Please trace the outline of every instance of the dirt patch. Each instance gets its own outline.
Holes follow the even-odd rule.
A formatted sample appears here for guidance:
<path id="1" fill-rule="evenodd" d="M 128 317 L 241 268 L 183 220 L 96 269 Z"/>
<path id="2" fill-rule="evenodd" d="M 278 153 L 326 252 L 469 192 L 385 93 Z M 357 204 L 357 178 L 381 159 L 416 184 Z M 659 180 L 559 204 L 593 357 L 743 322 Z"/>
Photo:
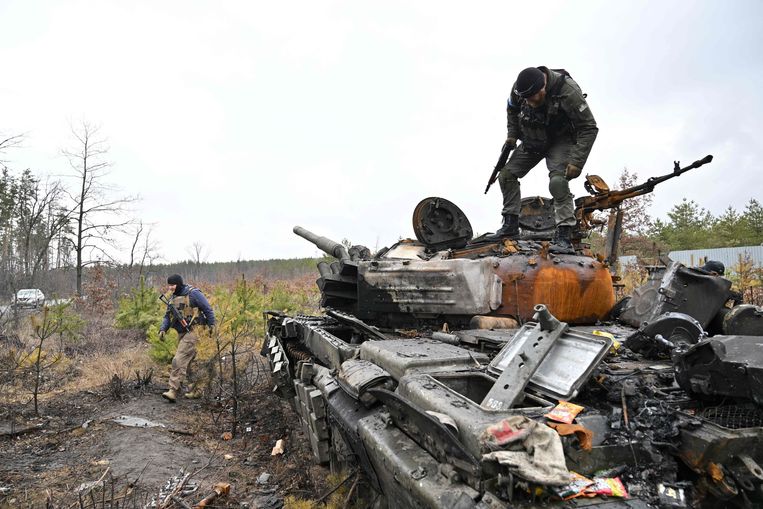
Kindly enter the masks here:
<path id="1" fill-rule="evenodd" d="M 96 499 L 125 494 L 132 497 L 133 506 L 140 507 L 149 502 L 169 480 L 182 471 L 193 474 L 187 484 L 199 489 L 183 498 L 192 505 L 210 492 L 216 483 L 225 482 L 231 484 L 231 496 L 219 507 L 247 505 L 254 508 L 267 497 L 292 495 L 303 498 L 315 497 L 325 490 L 326 471 L 321 468 L 306 468 L 312 461 L 309 445 L 290 418 L 293 414 L 286 403 L 271 392 L 267 382 L 263 381 L 256 389 L 246 407 L 254 410 L 243 417 L 238 435 L 231 440 L 222 440 L 222 433 L 228 429 L 214 411 L 214 401 L 179 399 L 177 404 L 169 404 L 159 396 L 165 387 L 154 385 L 126 388 L 120 402 L 113 399 L 107 385 L 93 390 L 58 395 L 44 405 L 44 417 L 32 419 L 15 418 L 15 430 L 31 428 L 16 436 L 9 436 L 10 418 L 0 423 L 0 455 L 4 460 L 0 466 L 0 507 L 23 507 L 44 506 L 49 500 L 54 508 L 75 505 L 83 492 L 99 507 Z M 127 427 L 113 421 L 120 416 L 129 416 L 151 422 L 159 426 Z M 85 483 L 103 478 L 97 489 L 98 498 L 77 489 Z M 278 439 L 286 440 L 286 454 L 271 457 L 271 449 Z M 256 482 L 263 472 L 270 475 L 266 483 Z"/>

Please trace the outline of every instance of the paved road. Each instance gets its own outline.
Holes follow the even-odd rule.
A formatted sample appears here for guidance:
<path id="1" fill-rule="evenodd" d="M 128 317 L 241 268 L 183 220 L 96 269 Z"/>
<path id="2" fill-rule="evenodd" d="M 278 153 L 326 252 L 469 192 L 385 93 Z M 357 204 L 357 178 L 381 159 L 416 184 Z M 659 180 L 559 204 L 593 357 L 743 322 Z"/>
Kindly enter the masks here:
<path id="1" fill-rule="evenodd" d="M 58 299 L 50 299 L 45 301 L 45 306 L 53 306 L 70 302 L 74 299 L 71 298 L 62 298 Z M 10 304 L 5 304 L 0 305 L 0 316 L 9 316 L 12 310 Z M 18 313 L 25 315 L 32 314 L 40 310 L 40 308 L 20 308 Z"/>

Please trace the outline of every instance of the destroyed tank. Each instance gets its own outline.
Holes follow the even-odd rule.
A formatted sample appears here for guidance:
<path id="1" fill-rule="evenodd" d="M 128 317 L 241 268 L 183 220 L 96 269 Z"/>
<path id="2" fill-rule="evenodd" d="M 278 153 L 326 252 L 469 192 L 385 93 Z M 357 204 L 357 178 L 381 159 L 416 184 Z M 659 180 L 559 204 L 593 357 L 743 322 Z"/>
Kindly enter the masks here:
<path id="1" fill-rule="evenodd" d="M 521 239 L 494 241 L 474 237 L 470 222 L 456 205 L 442 198 L 426 198 L 414 209 L 413 227 L 417 240 L 404 240 L 373 255 L 364 246 L 347 247 L 297 226 L 294 231 L 337 260 L 318 264 L 323 316 L 292 316 L 270 311 L 263 353 L 268 359 L 276 392 L 291 400 L 316 462 L 338 471 L 362 473 L 364 504 L 377 508 L 491 508 L 575 506 L 630 507 L 759 507 L 763 500 L 763 341 L 760 308 L 726 308 L 731 285 L 726 279 L 672 262 L 651 272 L 649 281 L 629 298 L 616 303 L 612 276 L 622 215 L 618 205 L 626 199 L 653 191 L 656 184 L 711 161 L 711 156 L 630 189 L 611 192 L 600 177 L 586 176 L 588 195 L 576 200 L 577 227 L 572 250 L 553 245 L 553 202 L 539 197 L 522 200 Z M 602 222 L 593 213 L 609 209 L 607 253 L 595 256 L 584 242 L 587 232 Z M 714 325 L 719 335 L 707 336 Z"/>

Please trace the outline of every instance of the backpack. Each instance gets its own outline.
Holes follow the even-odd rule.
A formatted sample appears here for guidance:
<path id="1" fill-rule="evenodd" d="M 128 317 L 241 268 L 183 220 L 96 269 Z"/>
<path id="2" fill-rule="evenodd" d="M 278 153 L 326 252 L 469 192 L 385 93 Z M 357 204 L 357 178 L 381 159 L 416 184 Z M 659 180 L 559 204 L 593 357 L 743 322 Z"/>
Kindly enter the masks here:
<path id="1" fill-rule="evenodd" d="M 561 91 L 561 88 L 568 78 L 572 79 L 571 74 L 565 69 L 550 69 L 544 66 L 540 66 L 537 68 L 546 73 L 549 71 L 553 71 L 558 73 L 562 75 L 562 79 L 557 82 L 553 88 L 548 90 L 547 93 L 550 97 L 557 97 Z M 579 89 L 584 99 L 587 98 L 587 94 L 582 92 L 578 85 L 576 88 Z M 573 83 L 577 84 L 573 79 Z"/>

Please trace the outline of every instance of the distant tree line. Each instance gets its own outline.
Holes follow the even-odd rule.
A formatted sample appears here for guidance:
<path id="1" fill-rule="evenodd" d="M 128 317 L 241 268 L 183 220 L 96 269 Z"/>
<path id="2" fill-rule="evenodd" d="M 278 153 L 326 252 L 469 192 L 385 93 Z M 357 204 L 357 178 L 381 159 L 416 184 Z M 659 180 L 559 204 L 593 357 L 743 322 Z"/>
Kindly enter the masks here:
<path id="1" fill-rule="evenodd" d="M 204 284 L 216 285 L 231 282 L 243 277 L 250 281 L 260 279 L 267 281 L 282 279 L 294 279 L 311 276 L 318 278 L 317 263 L 323 259 L 307 258 L 295 258 L 291 259 L 250 260 L 225 262 L 204 262 L 186 261 L 174 263 L 153 265 L 146 270 L 146 276 L 148 284 L 156 286 L 165 285 L 167 276 L 176 273 L 182 275 L 185 280 L 195 285 Z"/>
<path id="2" fill-rule="evenodd" d="M 674 206 L 668 214 L 667 221 L 655 220 L 652 232 L 653 237 L 671 250 L 681 250 L 702 248 L 735 247 L 763 244 L 763 208 L 757 200 L 751 199 L 741 212 L 729 206 L 721 215 L 715 216 L 692 200 L 688 200 L 684 198 L 682 202 Z"/>
<path id="3" fill-rule="evenodd" d="M 99 291 L 112 300 L 123 296 L 139 285 L 140 278 L 143 277 L 147 286 L 159 289 L 163 288 L 169 275 L 177 273 L 182 275 L 187 282 L 195 286 L 210 287 L 234 282 L 243 278 L 255 282 L 259 281 L 266 286 L 265 290 L 277 280 L 318 279 L 316 264 L 323 259 L 305 258 L 289 259 L 257 260 L 226 262 L 197 262 L 188 261 L 166 264 L 154 264 L 143 266 L 123 264 L 97 264 L 86 267 L 83 273 L 83 294 L 90 295 L 93 291 L 93 286 L 99 287 Z M 34 284 L 48 296 L 70 297 L 75 293 L 74 279 L 75 275 L 73 267 L 60 267 L 38 273 Z M 0 299 L 8 300 L 12 294 L 10 288 L 0 294 Z"/>

